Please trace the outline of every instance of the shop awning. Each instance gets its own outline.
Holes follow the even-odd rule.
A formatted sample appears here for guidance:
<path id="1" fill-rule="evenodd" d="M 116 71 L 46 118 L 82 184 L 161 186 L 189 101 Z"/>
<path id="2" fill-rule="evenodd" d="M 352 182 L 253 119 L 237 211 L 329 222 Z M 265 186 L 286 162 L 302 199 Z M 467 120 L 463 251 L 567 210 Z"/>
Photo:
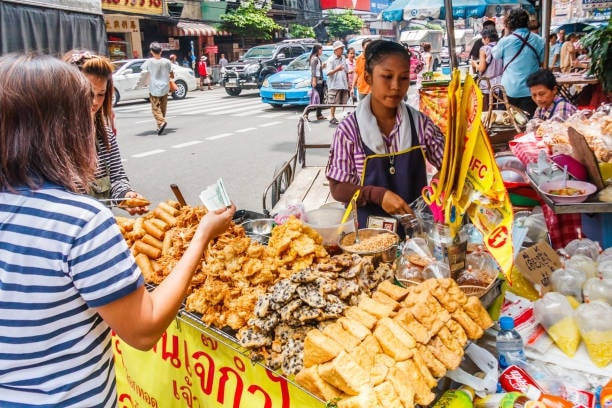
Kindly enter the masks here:
<path id="1" fill-rule="evenodd" d="M 198 22 L 194 22 L 181 20 L 173 30 L 172 35 L 177 36 L 215 36 L 217 35 L 222 36 L 231 35 L 231 33 L 222 30 L 218 30 L 211 26 L 204 23 Z"/>

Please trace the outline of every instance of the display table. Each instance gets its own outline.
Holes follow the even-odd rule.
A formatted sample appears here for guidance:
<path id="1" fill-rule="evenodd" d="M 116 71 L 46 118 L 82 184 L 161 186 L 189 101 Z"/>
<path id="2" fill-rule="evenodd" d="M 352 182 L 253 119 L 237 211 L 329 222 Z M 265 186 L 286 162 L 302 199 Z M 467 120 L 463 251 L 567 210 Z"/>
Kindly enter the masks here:
<path id="1" fill-rule="evenodd" d="M 575 104 L 579 97 L 583 87 L 587 85 L 594 85 L 599 83 L 598 79 L 594 77 L 586 76 L 582 73 L 555 73 L 556 80 L 559 87 L 559 92 L 562 96 L 573 104 Z M 577 86 L 581 89 L 572 93 L 572 86 Z"/>
<path id="2" fill-rule="evenodd" d="M 143 352 L 129 346 L 114 334 L 113 338 L 119 407 L 161 407 L 165 408 L 204 407 L 278 408 L 301 407 L 325 407 L 323 402 L 286 378 L 257 363 L 251 362 L 246 353 L 231 337 L 218 330 L 206 327 L 194 315 L 181 311 L 152 350 Z"/>

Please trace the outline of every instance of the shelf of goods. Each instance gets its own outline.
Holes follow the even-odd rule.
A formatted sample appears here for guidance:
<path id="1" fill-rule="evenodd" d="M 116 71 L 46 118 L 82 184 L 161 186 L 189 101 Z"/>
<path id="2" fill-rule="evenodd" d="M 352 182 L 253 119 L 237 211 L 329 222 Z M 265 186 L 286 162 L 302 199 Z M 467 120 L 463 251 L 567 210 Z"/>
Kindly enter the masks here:
<path id="1" fill-rule="evenodd" d="M 479 339 L 493 323 L 478 297 L 466 295 L 452 279 L 432 279 L 407 288 L 393 284 L 393 266 L 369 257 L 348 254 L 328 255 L 317 232 L 293 217 L 273 229 L 267 245 L 251 240 L 240 226 L 233 225 L 210 246 L 195 274 L 184 304 L 177 317 L 151 352 L 137 352 L 117 338 L 114 344 L 120 400 L 130 400 L 134 406 L 154 402 L 163 407 L 195 406 L 195 399 L 202 406 L 221 404 L 245 407 L 325 406 L 325 401 L 336 401 L 339 408 L 349 406 L 374 408 L 393 401 L 403 407 L 431 404 L 437 396 L 432 390 L 446 373 L 460 365 L 467 341 Z M 118 218 L 118 222 L 151 290 L 165 278 L 171 265 L 180 257 L 204 209 L 181 206 L 169 201 L 170 214 L 164 227 L 154 211 L 137 219 Z M 155 242 L 146 236 L 159 231 L 164 231 L 155 238 L 162 243 L 159 251 L 148 255 L 140 251 L 142 241 Z"/>

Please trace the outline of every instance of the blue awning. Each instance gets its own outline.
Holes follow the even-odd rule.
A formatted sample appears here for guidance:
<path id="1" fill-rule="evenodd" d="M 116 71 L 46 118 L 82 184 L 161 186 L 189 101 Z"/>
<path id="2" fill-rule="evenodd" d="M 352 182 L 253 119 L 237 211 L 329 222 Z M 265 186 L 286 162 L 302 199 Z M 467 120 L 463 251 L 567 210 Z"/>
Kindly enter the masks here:
<path id="1" fill-rule="evenodd" d="M 445 19 L 445 13 L 444 0 L 395 0 L 389 7 L 382 11 L 381 16 L 383 21 L 407 21 L 411 19 L 427 19 L 425 18 L 441 19 Z M 495 15 L 495 9 L 510 6 L 532 7 L 528 0 L 452 0 L 453 19 L 466 18 L 472 17 L 479 18 L 489 14 Z"/>

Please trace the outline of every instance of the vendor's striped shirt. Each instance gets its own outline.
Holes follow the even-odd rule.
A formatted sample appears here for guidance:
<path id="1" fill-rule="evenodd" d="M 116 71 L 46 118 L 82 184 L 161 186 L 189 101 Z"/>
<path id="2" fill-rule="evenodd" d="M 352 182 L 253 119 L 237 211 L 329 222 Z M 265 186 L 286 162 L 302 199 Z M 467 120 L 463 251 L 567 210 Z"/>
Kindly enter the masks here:
<path id="1" fill-rule="evenodd" d="M 109 141 L 110 148 L 109 149 L 99 137 L 97 141 L 99 146 L 98 157 L 98 167 L 94 178 L 101 178 L 109 175 L 111 184 L 111 196 L 107 198 L 123 198 L 128 191 L 133 191 L 126 173 L 123 166 L 119 148 L 116 139 L 115 135 L 110 127 L 105 127 Z"/>
<path id="2" fill-rule="evenodd" d="M 110 329 L 94 308 L 108 304 L 131 293 L 143 284 L 143 279 L 110 211 L 90 197 L 71 193 L 57 186 L 46 185 L 38 190 L 21 189 L 16 193 L 0 192 L 0 407 L 116 407 L 117 401 Z"/>
<path id="3" fill-rule="evenodd" d="M 353 112 L 339 124 L 333 139 L 326 173 L 327 177 L 340 182 L 346 182 L 354 184 L 359 184 L 366 156 L 360 137 L 356 116 Z M 428 116 L 409 107 L 410 114 L 413 118 L 417 118 L 416 128 L 420 145 L 424 148 L 427 160 L 438 169 L 441 169 L 444 150 L 444 137 L 441 131 Z M 410 123 L 402 123 L 402 116 L 399 110 L 407 108 L 401 103 L 396 116 L 396 124 L 388 136 L 387 144 L 391 145 L 390 151 L 398 151 L 400 144 L 399 138 L 400 134 L 399 130 L 402 125 L 410 129 Z M 410 130 L 405 134 L 410 135 Z"/>

